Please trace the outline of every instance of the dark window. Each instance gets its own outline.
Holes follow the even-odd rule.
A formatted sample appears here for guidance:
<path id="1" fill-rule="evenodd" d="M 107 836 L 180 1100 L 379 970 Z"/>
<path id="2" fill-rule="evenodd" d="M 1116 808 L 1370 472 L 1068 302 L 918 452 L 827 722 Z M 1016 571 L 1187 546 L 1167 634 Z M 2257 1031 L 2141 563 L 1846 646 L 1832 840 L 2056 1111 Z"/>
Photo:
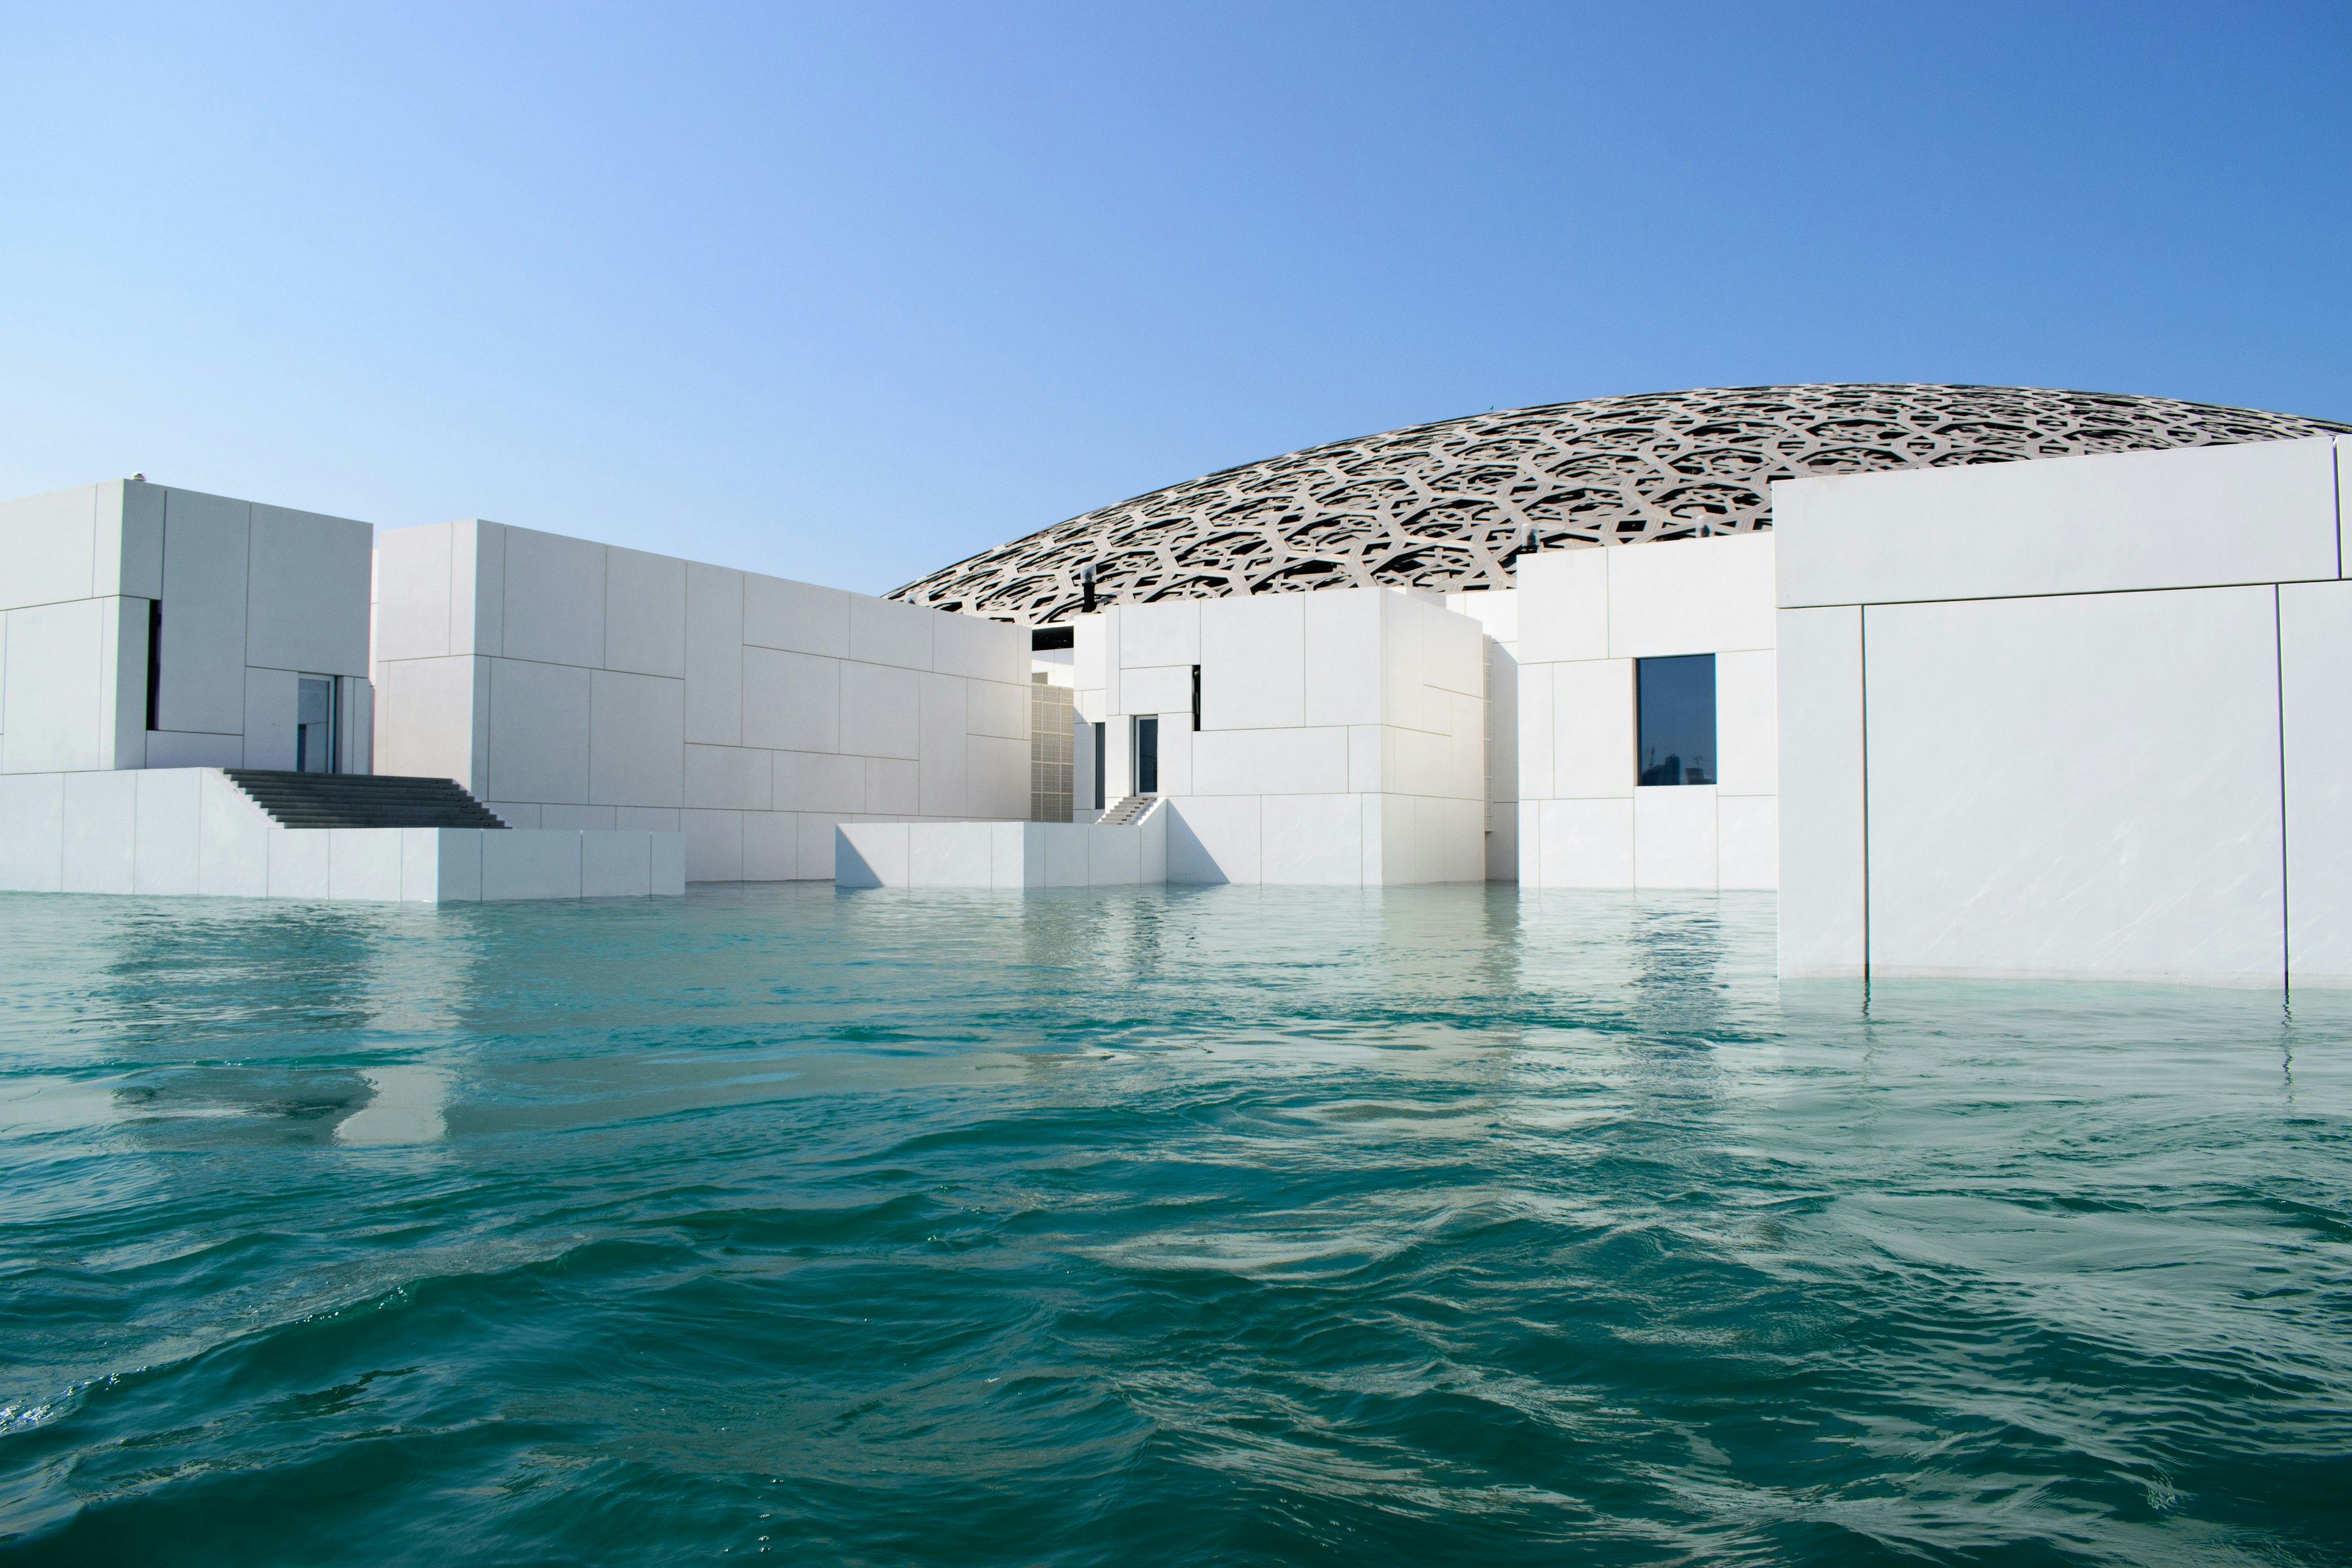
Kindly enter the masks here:
<path id="1" fill-rule="evenodd" d="M 1202 668 L 1197 664 L 1191 667 L 1192 683 L 1192 730 L 1197 733 L 1202 729 Z"/>
<path id="2" fill-rule="evenodd" d="M 295 768 L 299 772 L 330 773 L 338 772 L 334 752 L 336 679 L 305 676 L 298 678 Z"/>
<path id="3" fill-rule="evenodd" d="M 1157 716 L 1140 716 L 1136 719 L 1136 793 L 1139 795 L 1155 795 L 1158 790 L 1157 772 L 1159 720 Z"/>
<path id="4" fill-rule="evenodd" d="M 1035 627 L 1032 632 L 1032 651 L 1044 651 L 1074 648 L 1074 628 L 1067 626 Z"/>
<path id="5" fill-rule="evenodd" d="M 1104 809 L 1106 805 L 1106 793 L 1107 723 L 1097 723 L 1091 726 L 1093 732 L 1093 808 L 1098 812 Z"/>
<path id="6" fill-rule="evenodd" d="M 145 693 L 145 728 L 150 731 L 159 730 L 162 606 L 160 599 L 150 601 Z"/>
<path id="7" fill-rule="evenodd" d="M 1638 725 L 1638 783 L 1643 785 L 1711 784 L 1717 783 L 1715 656 L 1709 655 L 1637 659 Z"/>

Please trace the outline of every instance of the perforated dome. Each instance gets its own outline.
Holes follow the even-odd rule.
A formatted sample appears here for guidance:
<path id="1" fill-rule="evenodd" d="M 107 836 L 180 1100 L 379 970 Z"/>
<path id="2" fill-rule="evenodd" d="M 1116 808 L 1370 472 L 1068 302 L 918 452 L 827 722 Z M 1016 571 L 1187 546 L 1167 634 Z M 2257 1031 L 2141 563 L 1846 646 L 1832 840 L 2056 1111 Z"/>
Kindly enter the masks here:
<path id="1" fill-rule="evenodd" d="M 1187 481 L 1079 516 L 919 578 L 892 598 L 1041 626 L 1066 618 L 1080 607 L 1082 569 L 1093 563 L 1104 604 L 1393 584 L 1443 590 L 1511 585 L 1513 551 L 1532 528 L 1543 544 L 1619 544 L 1769 528 L 1769 482 L 1778 479 L 2286 438 L 2352 431 L 2337 422 L 2157 398 L 2024 388 L 1952 385 L 1801 385 L 1701 390 L 1597 399 L 1466 416 L 1309 448 Z"/>

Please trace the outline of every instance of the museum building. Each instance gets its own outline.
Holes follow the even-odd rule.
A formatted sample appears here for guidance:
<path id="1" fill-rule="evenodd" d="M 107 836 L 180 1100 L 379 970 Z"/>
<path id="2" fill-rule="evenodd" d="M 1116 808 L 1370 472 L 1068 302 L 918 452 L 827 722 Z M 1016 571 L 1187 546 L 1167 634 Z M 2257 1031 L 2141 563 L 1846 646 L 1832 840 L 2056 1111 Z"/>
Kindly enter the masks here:
<path id="1" fill-rule="evenodd" d="M 130 479 L 0 505 L 0 888 L 31 890 L 450 900 L 677 893 L 686 881 L 836 879 L 842 885 L 1006 889 L 1138 882 L 1349 885 L 1516 879 L 1524 889 L 1779 890 L 1783 975 L 2092 974 L 2244 984 L 2352 982 L 2351 816 L 2335 797 L 2352 753 L 2352 615 L 2340 531 L 2348 426 L 2167 400 L 1990 386 L 1797 386 L 1696 391 L 1491 413 L 1287 454 L 1090 512 L 875 597 L 484 521 L 389 530 Z"/>

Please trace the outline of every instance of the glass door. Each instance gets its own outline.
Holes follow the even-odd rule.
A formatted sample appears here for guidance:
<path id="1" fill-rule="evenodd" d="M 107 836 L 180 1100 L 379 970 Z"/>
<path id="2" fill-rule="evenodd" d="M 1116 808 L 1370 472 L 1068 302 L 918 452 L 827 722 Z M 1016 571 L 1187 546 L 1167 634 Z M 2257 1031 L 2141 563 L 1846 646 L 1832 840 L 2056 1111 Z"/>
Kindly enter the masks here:
<path id="1" fill-rule="evenodd" d="M 334 740 L 335 678 L 299 677 L 296 745 L 296 769 L 302 772 L 332 773 L 336 770 Z"/>

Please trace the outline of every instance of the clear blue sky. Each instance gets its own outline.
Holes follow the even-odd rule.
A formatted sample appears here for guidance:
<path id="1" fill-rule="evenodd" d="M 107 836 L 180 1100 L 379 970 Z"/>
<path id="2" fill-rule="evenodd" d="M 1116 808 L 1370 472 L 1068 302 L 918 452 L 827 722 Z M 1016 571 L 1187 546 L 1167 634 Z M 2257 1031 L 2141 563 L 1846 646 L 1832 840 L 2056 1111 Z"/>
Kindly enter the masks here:
<path id="1" fill-rule="evenodd" d="M 0 496 L 126 474 L 399 525 L 474 515 L 874 591 L 1097 504 L 1300 446 L 1492 407 L 1695 385 L 1865 379 L 2015 383 L 2148 393 L 2352 418 L 2352 4 L 1711 5 L 974 5 L 138 7 L 3 2 L 0 25 Z"/>

